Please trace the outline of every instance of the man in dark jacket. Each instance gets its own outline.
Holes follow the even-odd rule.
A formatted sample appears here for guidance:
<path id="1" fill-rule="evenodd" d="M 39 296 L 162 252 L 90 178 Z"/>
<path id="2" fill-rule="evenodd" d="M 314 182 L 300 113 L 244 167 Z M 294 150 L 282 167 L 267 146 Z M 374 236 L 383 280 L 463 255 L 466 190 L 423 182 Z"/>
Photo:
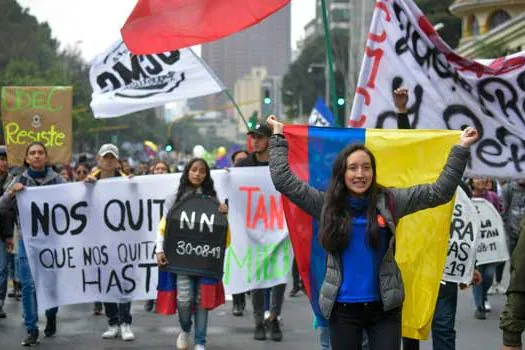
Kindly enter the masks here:
<path id="1" fill-rule="evenodd" d="M 253 144 L 254 152 L 250 154 L 247 158 L 240 161 L 237 166 L 241 167 L 260 166 L 268 166 L 269 162 L 269 140 L 272 134 L 271 129 L 265 124 L 259 124 L 247 133 L 253 138 Z M 267 321 L 271 339 L 275 341 L 282 341 L 282 333 L 278 318 L 281 312 L 284 299 L 286 284 L 281 284 L 271 288 L 271 309 L 270 316 Z M 259 340 L 266 340 L 266 331 L 264 323 L 264 299 L 265 289 L 257 289 L 252 291 L 252 298 L 253 310 L 255 321 L 255 328 L 254 339 Z"/>
<path id="2" fill-rule="evenodd" d="M 507 292 L 507 303 L 500 319 L 500 327 L 503 331 L 503 350 L 517 350 L 521 349 L 521 336 L 525 328 L 525 216 L 521 222 L 521 228 L 518 240 L 512 255 L 511 266 L 511 272 L 510 283 Z"/>

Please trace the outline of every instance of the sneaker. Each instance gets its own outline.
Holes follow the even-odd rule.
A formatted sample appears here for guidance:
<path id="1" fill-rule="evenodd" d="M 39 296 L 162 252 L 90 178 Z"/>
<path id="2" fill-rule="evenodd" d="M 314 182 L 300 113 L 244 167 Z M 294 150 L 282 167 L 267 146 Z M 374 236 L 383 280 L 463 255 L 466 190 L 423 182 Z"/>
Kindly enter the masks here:
<path id="1" fill-rule="evenodd" d="M 56 334 L 56 316 L 50 316 L 52 317 L 47 317 L 46 328 L 45 326 L 44 334 L 46 337 L 50 337 Z"/>
<path id="2" fill-rule="evenodd" d="M 182 330 L 179 334 L 179 335 L 176 342 L 176 348 L 180 350 L 183 350 L 188 349 L 189 343 L 188 344 L 189 336 L 190 334 L 183 331 Z"/>
<path id="3" fill-rule="evenodd" d="M 254 339 L 257 340 L 266 340 L 266 332 L 265 328 L 263 324 L 257 324 L 255 330 L 254 335 Z"/>
<path id="4" fill-rule="evenodd" d="M 478 307 L 480 308 L 476 309 L 474 317 L 479 320 L 484 320 L 486 319 L 486 315 L 484 310 L 482 309 L 484 308 Z"/>
<path id="5" fill-rule="evenodd" d="M 3 311 L 3 306 L 0 306 L 0 318 L 6 318 L 6 314 L 4 310 Z"/>
<path id="6" fill-rule="evenodd" d="M 484 302 L 484 307 L 486 312 L 491 312 L 491 306 L 489 302 L 487 301 Z"/>
<path id="7" fill-rule="evenodd" d="M 14 287 L 10 289 L 9 290 L 7 294 L 8 297 L 11 298 L 15 298 L 16 294 L 15 288 Z"/>
<path id="8" fill-rule="evenodd" d="M 131 341 L 135 339 L 135 337 L 131 329 L 131 328 L 130 324 L 127 324 L 125 323 L 121 325 L 120 328 L 121 339 L 125 341 Z"/>
<path id="9" fill-rule="evenodd" d="M 269 321 L 270 338 L 274 341 L 278 342 L 282 341 L 283 336 L 282 332 L 280 328 L 280 323 L 278 319 L 276 317 L 276 319 Z"/>
<path id="10" fill-rule="evenodd" d="M 36 331 L 30 331 L 27 336 L 21 343 L 21 345 L 31 347 L 29 346 L 34 346 L 38 344 L 39 342 L 39 335 L 38 330 L 34 330 Z"/>
<path id="11" fill-rule="evenodd" d="M 195 344 L 194 350 L 206 350 L 205 346 L 201 344 L 197 344 L 196 346 Z"/>
<path id="12" fill-rule="evenodd" d="M 290 291 L 289 296 L 290 297 L 296 297 L 301 290 L 303 290 L 298 286 L 296 286 Z"/>
<path id="13" fill-rule="evenodd" d="M 234 305 L 233 308 L 232 312 L 233 316 L 243 316 L 243 311 L 239 305 Z"/>
<path id="14" fill-rule="evenodd" d="M 95 302 L 94 305 L 93 311 L 93 315 L 98 316 L 102 315 L 103 313 L 103 306 L 101 302 Z"/>
<path id="15" fill-rule="evenodd" d="M 105 339 L 111 339 L 115 338 L 119 335 L 120 331 L 119 327 L 115 325 L 113 326 L 109 326 L 109 328 L 102 334 L 102 338 Z"/>

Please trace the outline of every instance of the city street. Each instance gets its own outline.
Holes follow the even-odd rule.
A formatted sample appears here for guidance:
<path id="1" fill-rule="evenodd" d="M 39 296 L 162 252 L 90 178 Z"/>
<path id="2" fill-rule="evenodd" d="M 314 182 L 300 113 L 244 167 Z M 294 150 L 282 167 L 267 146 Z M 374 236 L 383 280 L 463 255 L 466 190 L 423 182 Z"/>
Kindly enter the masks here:
<path id="1" fill-rule="evenodd" d="M 100 337 L 106 326 L 106 316 L 92 316 L 91 305 L 79 305 L 64 307 L 59 311 L 57 336 L 50 338 L 43 338 L 43 329 L 45 325 L 43 318 L 40 323 L 41 335 L 40 349 L 174 349 L 176 336 L 179 330 L 177 318 L 160 316 L 143 311 L 143 302 L 135 302 L 133 309 L 133 330 L 136 336 L 136 341 L 126 343 L 120 340 L 104 340 Z M 300 297 L 290 298 L 284 303 L 283 320 L 284 341 L 280 343 L 269 341 L 261 342 L 253 340 L 253 321 L 250 307 L 243 317 L 232 317 L 231 312 L 231 302 L 210 313 L 208 335 L 209 349 L 246 349 L 257 350 L 281 348 L 289 350 L 310 349 L 319 349 L 318 337 L 312 327 L 312 315 L 306 297 L 302 295 Z M 493 311 L 487 315 L 487 321 L 474 320 L 471 294 L 470 290 L 460 292 L 457 320 L 457 350 L 499 349 L 501 345 L 501 333 L 498 327 L 499 314 L 504 304 L 504 296 L 490 296 Z M 12 349 L 21 348 L 20 342 L 24 335 L 21 315 L 21 302 L 16 302 L 10 299 L 6 306 L 8 318 L 0 321 L 1 349 Z M 432 349 L 431 341 L 422 343 L 421 349 L 428 350 Z"/>

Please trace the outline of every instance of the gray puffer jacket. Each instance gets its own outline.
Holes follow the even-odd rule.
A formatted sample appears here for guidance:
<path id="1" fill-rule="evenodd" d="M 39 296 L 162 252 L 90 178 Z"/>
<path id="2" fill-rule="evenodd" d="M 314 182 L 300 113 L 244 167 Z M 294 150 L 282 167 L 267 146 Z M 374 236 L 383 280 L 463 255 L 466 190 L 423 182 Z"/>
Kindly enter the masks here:
<path id="1" fill-rule="evenodd" d="M 438 206 L 449 202 L 452 198 L 460 181 L 466 165 L 469 153 L 468 149 L 460 146 L 454 146 L 449 155 L 446 165 L 435 183 L 418 185 L 407 188 L 390 188 L 377 194 L 377 210 L 385 219 L 389 228 L 394 235 L 380 267 L 379 276 L 380 294 L 385 312 L 402 306 L 404 299 L 404 288 L 400 270 L 394 258 L 394 240 L 396 229 L 396 224 L 402 217 L 421 210 Z M 282 135 L 272 135 L 270 142 L 270 160 L 269 164 L 272 180 L 276 189 L 287 197 L 295 204 L 317 220 L 321 221 L 324 205 L 325 194 L 297 178 L 290 170 L 288 162 L 288 143 Z M 342 268 L 339 254 L 327 254 L 326 271 L 319 298 L 319 306 L 324 317 L 329 320 L 342 280 Z"/>

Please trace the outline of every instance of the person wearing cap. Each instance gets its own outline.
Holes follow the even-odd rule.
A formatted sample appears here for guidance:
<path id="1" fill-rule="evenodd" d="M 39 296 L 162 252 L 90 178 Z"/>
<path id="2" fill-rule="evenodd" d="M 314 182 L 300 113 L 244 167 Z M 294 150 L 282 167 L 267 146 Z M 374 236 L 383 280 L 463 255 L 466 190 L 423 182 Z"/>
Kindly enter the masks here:
<path id="1" fill-rule="evenodd" d="M 120 336 L 123 341 L 131 341 L 135 338 L 131 328 L 132 319 L 131 312 L 131 301 L 124 303 L 104 303 L 105 312 L 108 319 L 109 328 L 102 334 L 102 338 L 107 339 L 112 339 Z M 116 177 L 127 176 L 123 172 L 119 170 L 119 151 L 116 145 L 110 144 L 103 144 L 97 155 L 98 168 L 83 181 L 89 183 L 94 183 L 100 180 Z"/>
<path id="2" fill-rule="evenodd" d="M 17 194 L 29 187 L 39 187 L 43 186 L 64 184 L 65 180 L 48 165 L 48 151 L 46 147 L 42 142 L 34 141 L 27 146 L 24 159 L 25 170 L 13 179 L 3 194 L 0 199 L 0 211 L 5 210 L 15 214 L 17 226 L 20 228 L 20 216 L 31 214 L 27 212 L 19 212 L 17 208 Z M 39 343 L 38 312 L 36 294 L 36 288 L 30 267 L 28 255 L 25 248 L 22 235 L 19 235 L 17 242 L 18 265 L 21 283 L 23 318 L 27 335 L 23 340 L 21 344 L 24 346 L 33 346 Z M 57 328 L 57 318 L 58 306 L 45 310 L 46 320 L 46 326 L 44 330 L 45 337 L 49 337 L 55 335 Z"/>
<path id="3" fill-rule="evenodd" d="M 7 293 L 8 275 L 8 266 L 9 256 L 13 249 L 13 229 L 14 224 L 11 211 L 3 210 L 0 213 L 0 318 L 5 318 L 6 315 L 3 309 L 4 304 Z M 12 181 L 13 177 L 8 170 L 7 152 L 5 146 L 0 146 L 0 197 L 4 193 L 7 186 Z"/>
<path id="4" fill-rule="evenodd" d="M 253 146 L 254 152 L 248 155 L 248 157 L 238 162 L 237 167 L 264 166 L 268 166 L 269 162 L 269 140 L 272 135 L 272 131 L 266 123 L 258 124 L 252 129 L 247 134 L 253 138 Z M 284 299 L 286 284 L 271 287 L 271 298 L 270 315 L 266 322 L 269 330 L 271 339 L 275 341 L 281 341 L 283 336 L 280 326 L 279 319 L 281 312 Z M 265 289 L 254 289 L 252 293 L 253 314 L 255 319 L 255 325 L 254 340 L 266 340 L 266 330 L 264 316 L 264 301 Z"/>

